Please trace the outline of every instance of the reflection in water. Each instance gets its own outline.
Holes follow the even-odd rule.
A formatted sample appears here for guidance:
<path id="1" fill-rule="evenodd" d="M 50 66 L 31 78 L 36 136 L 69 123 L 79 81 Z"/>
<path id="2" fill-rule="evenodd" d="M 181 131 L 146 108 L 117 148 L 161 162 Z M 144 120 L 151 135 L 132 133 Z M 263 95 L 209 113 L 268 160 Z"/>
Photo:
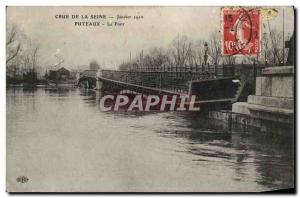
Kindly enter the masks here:
<path id="1" fill-rule="evenodd" d="M 262 191 L 289 188 L 294 186 L 293 139 L 261 134 L 257 131 L 234 126 L 227 126 L 223 123 L 206 119 L 203 115 L 179 112 L 100 112 L 98 103 L 102 93 L 90 90 L 78 90 L 73 88 L 24 90 L 18 89 L 7 89 L 7 123 L 8 183 L 14 185 L 15 178 L 20 175 L 25 175 L 33 181 L 26 186 L 16 186 L 21 190 L 27 189 L 48 190 L 50 185 L 52 190 L 113 191 Z"/>

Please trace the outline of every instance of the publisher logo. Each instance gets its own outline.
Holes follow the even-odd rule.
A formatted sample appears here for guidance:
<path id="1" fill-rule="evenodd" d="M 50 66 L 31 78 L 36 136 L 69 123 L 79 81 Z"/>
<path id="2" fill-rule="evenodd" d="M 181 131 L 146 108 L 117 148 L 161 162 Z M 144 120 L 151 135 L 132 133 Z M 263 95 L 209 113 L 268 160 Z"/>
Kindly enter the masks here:
<path id="1" fill-rule="evenodd" d="M 30 180 L 25 176 L 19 176 L 16 180 L 17 182 L 22 183 L 26 183 Z"/>
<path id="2" fill-rule="evenodd" d="M 166 95 L 149 95 L 145 96 L 145 95 L 138 94 L 128 95 L 122 94 L 120 95 L 106 95 L 101 98 L 99 103 L 101 111 L 120 111 L 118 110 L 125 111 L 200 111 L 200 107 L 196 100 L 196 96 L 192 95 L 193 96 L 185 95 L 172 95 L 174 96 Z"/>

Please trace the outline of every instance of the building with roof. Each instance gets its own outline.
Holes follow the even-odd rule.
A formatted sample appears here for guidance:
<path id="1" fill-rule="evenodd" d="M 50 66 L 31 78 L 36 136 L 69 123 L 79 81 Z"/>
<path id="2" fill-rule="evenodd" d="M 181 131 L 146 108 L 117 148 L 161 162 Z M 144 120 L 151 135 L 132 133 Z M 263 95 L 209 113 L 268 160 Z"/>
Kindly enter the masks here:
<path id="1" fill-rule="evenodd" d="M 56 70 L 49 70 L 49 79 L 52 80 L 68 80 L 70 77 L 70 71 L 63 67 L 60 68 Z"/>

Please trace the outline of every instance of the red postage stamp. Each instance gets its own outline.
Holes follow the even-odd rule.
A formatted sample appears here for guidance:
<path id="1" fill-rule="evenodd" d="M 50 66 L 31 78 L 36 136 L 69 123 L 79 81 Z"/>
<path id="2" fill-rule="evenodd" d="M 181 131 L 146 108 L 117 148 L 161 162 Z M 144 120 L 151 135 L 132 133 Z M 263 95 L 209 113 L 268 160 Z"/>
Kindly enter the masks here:
<path id="1" fill-rule="evenodd" d="M 222 8 L 222 21 L 222 53 L 224 55 L 252 55 L 254 56 L 259 54 L 260 50 L 260 13 L 259 9 L 248 9 L 240 7 L 236 8 Z"/>

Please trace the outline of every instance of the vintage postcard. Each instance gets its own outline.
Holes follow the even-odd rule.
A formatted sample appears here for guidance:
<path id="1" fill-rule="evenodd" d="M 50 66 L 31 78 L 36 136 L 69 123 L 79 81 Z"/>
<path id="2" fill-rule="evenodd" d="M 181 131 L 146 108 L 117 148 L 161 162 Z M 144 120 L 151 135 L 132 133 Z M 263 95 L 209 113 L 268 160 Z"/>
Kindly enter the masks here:
<path id="1" fill-rule="evenodd" d="M 294 106 L 295 96 L 295 8 L 291 6 L 205 6 L 148 6 L 6 6 L 6 188 L 7 192 L 239 192 L 295 192 L 295 133 L 294 124 L 295 110 Z"/>

